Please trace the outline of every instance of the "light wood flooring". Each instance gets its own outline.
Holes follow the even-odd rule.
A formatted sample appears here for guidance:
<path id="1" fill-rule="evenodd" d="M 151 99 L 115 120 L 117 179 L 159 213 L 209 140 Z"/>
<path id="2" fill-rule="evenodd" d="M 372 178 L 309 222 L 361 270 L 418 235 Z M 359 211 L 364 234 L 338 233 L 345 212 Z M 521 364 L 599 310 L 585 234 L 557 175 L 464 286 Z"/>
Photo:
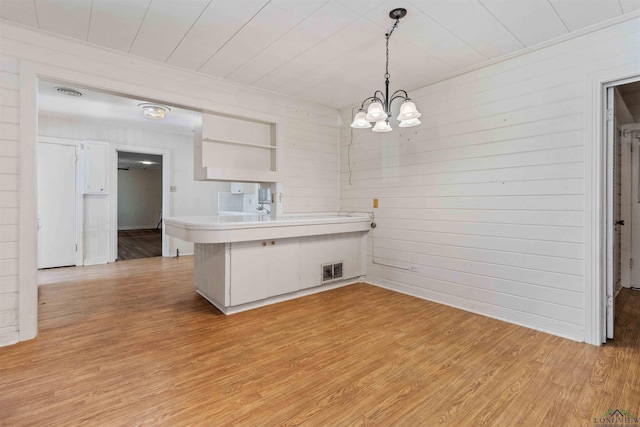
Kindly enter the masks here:
<path id="1" fill-rule="evenodd" d="M 140 259 L 101 266 L 56 269 L 40 272 L 40 334 L 36 339 L 0 349 L 0 426 L 80 425 L 119 426 L 243 425 L 250 426 L 300 425 L 323 426 L 368 425 L 397 426 L 593 426 L 593 418 L 618 407 L 636 415 L 640 410 L 640 292 L 626 291 L 618 298 L 617 340 L 602 347 L 586 345 L 364 284 L 354 285 L 226 317 L 195 293 L 192 283 L 193 257 Z"/>
<path id="2" fill-rule="evenodd" d="M 126 260 L 162 256 L 162 229 L 144 229 L 140 230 L 118 230 L 118 260 Z"/>

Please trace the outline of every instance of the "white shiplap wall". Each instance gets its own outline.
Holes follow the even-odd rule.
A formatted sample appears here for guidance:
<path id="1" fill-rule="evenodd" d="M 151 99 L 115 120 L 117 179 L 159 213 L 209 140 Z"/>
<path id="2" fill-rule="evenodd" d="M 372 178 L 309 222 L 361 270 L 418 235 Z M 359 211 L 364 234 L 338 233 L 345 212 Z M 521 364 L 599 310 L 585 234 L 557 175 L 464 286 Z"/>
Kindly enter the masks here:
<path id="1" fill-rule="evenodd" d="M 283 205 L 285 213 L 317 211 L 336 211 L 339 207 L 339 141 L 338 112 L 330 108 L 200 75 L 70 39 L 40 33 L 2 21 L 0 36 L 0 51 L 3 67 L 15 75 L 21 70 L 20 85 L 16 76 L 1 84 L 13 84 L 14 88 L 2 92 L 2 103 L 10 103 L 6 116 L 3 108 L 2 141 L 11 157 L 0 157 L 2 169 L 12 176 L 18 174 L 18 162 L 22 161 L 30 168 L 34 167 L 29 157 L 19 158 L 17 142 L 21 134 L 28 135 L 32 132 L 24 122 L 21 128 L 17 125 L 18 101 L 22 97 L 28 105 L 21 105 L 20 111 L 21 117 L 31 117 L 31 111 L 35 115 L 34 93 L 35 83 L 29 79 L 33 73 L 64 81 L 74 82 L 136 97 L 153 99 L 202 111 L 217 112 L 279 123 L 281 132 L 279 144 L 283 153 L 281 173 L 284 194 Z M 0 242 L 15 243 L 21 247 L 21 253 L 32 253 L 33 257 L 22 256 L 18 260 L 15 251 L 9 256 L 27 273 L 18 288 L 15 274 L 7 274 L 8 280 L 2 282 L 2 288 L 11 297 L 3 298 L 7 310 L 17 310 L 16 295 L 30 304 L 22 310 L 31 323 L 21 329 L 14 321 L 7 322 L 7 329 L 0 329 L 0 344 L 17 340 L 16 330 L 21 330 L 20 339 L 27 339 L 35 334 L 36 287 L 33 260 L 35 253 L 35 239 L 32 232 L 28 241 L 19 241 L 19 234 L 28 235 L 28 231 L 18 231 L 18 211 L 14 208 L 3 208 Z M 18 195 L 28 202 L 33 199 L 28 189 Z M 35 217 L 30 208 L 19 215 L 26 218 Z M 22 144 L 33 144 L 32 138 L 26 136 Z M 22 167 L 22 172 L 28 176 L 33 172 Z"/>
<path id="2" fill-rule="evenodd" d="M 14 57 L 0 54 L 0 345 L 16 342 L 18 338 L 18 218 L 19 126 L 19 71 L 18 60 Z"/>
<path id="3" fill-rule="evenodd" d="M 640 19 L 636 18 L 580 37 L 547 47 L 409 92 L 422 114 L 422 126 L 405 129 L 397 128 L 390 134 L 376 134 L 368 130 L 354 130 L 351 140 L 350 109 L 341 111 L 344 125 L 341 130 L 341 208 L 345 210 L 371 210 L 372 198 L 379 198 L 379 208 L 374 210 L 378 227 L 370 233 L 367 280 L 386 287 L 578 340 L 585 340 L 585 152 L 585 101 L 591 74 L 636 64 L 640 75 Z"/>

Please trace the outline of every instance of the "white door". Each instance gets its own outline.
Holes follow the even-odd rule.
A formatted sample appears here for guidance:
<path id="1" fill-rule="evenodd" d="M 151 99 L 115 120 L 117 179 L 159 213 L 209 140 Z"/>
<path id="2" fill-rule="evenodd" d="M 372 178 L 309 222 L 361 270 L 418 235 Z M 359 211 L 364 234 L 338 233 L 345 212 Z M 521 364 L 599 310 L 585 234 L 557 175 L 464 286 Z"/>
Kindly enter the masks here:
<path id="1" fill-rule="evenodd" d="M 45 268 L 76 265 L 77 222 L 76 213 L 76 150 L 75 146 L 46 143 L 37 143 L 37 198 L 38 220 L 38 268 Z"/>
<path id="2" fill-rule="evenodd" d="M 613 182 L 615 132 L 616 128 L 614 117 L 614 86 L 607 88 L 607 109 L 606 132 L 607 166 L 607 189 L 606 235 L 607 237 L 606 256 L 606 336 L 611 340 L 614 336 L 614 316 L 615 290 L 613 260 L 614 224 L 613 212 L 614 206 L 614 189 Z"/>

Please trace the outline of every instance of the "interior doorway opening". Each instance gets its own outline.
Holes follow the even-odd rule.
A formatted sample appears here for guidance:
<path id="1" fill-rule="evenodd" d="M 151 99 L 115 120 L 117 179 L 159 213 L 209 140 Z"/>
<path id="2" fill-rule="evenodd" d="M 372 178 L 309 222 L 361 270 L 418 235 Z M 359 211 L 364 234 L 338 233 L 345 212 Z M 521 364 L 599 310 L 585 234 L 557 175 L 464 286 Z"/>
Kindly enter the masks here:
<path id="1" fill-rule="evenodd" d="M 163 200 L 163 156 L 153 154 L 124 151 L 117 151 L 117 260 L 124 260 L 163 256 L 162 236 Z"/>
<path id="2" fill-rule="evenodd" d="M 623 288 L 640 288 L 640 107 L 640 76 L 619 82 L 615 82 L 605 87 L 607 104 L 606 113 L 607 181 L 607 211 L 606 234 L 607 238 L 606 295 L 606 339 L 613 339 L 615 335 L 615 306 L 616 298 Z"/>

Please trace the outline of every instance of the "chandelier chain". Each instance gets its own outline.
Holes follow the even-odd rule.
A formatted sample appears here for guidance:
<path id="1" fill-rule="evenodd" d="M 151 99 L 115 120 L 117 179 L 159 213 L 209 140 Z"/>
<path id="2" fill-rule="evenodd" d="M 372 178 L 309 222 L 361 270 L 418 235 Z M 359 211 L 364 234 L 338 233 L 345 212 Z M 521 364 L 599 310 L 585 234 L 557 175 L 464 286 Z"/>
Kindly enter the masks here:
<path id="1" fill-rule="evenodd" d="M 398 27 L 399 19 L 396 19 L 396 20 L 390 31 L 385 35 L 386 43 L 386 56 L 385 73 L 384 77 L 388 80 L 390 78 L 389 69 L 389 40 L 394 30 Z"/>

